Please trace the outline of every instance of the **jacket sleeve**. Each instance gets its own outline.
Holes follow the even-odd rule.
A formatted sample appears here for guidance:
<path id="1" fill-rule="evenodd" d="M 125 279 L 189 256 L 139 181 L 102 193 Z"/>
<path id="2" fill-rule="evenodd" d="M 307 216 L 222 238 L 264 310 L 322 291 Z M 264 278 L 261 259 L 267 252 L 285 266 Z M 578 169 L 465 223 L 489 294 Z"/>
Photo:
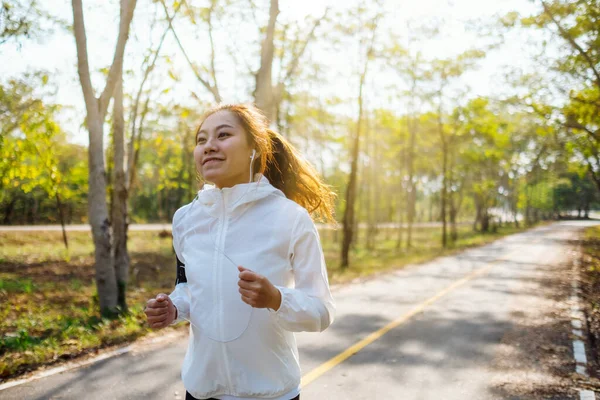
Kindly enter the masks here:
<path id="1" fill-rule="evenodd" d="M 294 275 L 295 287 L 291 288 L 276 286 L 281 293 L 281 303 L 278 311 L 268 309 L 279 325 L 289 331 L 297 332 L 304 331 L 322 332 L 333 322 L 335 315 L 335 304 L 330 291 L 326 266 L 318 232 L 308 212 L 304 211 L 296 219 L 292 232 L 289 254 Z"/>
<path id="2" fill-rule="evenodd" d="M 173 233 L 173 245 L 176 255 L 176 275 L 175 288 L 169 296 L 174 305 L 177 310 L 177 317 L 172 324 L 175 324 L 185 320 L 189 320 L 190 308 L 190 297 L 185 270 L 185 264 L 183 260 L 179 238 L 179 230 L 177 224 L 181 218 L 182 213 L 180 208 L 175 214 L 173 218 L 172 235 Z"/>
<path id="3" fill-rule="evenodd" d="M 177 310 L 177 318 L 171 323 L 174 324 L 185 320 L 189 320 L 190 308 L 190 296 L 188 288 L 187 279 L 185 273 L 185 266 L 176 255 L 177 271 L 177 276 L 174 291 L 169 296 L 174 305 Z"/>

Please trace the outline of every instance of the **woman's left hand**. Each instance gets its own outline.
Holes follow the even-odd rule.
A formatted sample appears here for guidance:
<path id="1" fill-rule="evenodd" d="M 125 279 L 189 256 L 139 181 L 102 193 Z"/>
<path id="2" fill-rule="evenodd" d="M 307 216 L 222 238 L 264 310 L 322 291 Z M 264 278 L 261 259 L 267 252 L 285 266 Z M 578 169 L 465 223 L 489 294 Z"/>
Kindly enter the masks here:
<path id="1" fill-rule="evenodd" d="M 238 270 L 240 271 L 238 284 L 240 293 L 243 301 L 255 308 L 270 308 L 276 311 L 279 309 L 281 302 L 281 294 L 277 288 L 265 277 L 241 266 L 238 266 Z"/>

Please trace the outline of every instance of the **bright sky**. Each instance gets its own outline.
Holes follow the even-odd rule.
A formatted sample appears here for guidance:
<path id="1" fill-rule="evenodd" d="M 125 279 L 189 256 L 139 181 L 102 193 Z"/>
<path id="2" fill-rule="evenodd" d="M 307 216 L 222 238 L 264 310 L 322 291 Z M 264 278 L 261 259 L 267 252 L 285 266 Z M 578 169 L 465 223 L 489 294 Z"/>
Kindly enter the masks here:
<path id="1" fill-rule="evenodd" d="M 488 0 L 386 0 L 384 4 L 387 16 L 379 29 L 381 40 L 385 41 L 391 30 L 405 38 L 407 22 L 415 25 L 433 20 L 442 22 L 442 33 L 434 40 L 419 45 L 426 58 L 442 58 L 454 56 L 468 49 L 481 45 L 486 39 L 465 28 L 465 21 L 478 19 L 486 21 L 512 10 L 527 14 L 535 8 L 531 3 L 521 0 L 492 1 Z M 74 142 L 88 144 L 87 133 L 81 126 L 85 112 L 76 66 L 75 40 L 70 32 L 58 31 L 38 43 L 26 42 L 19 47 L 9 44 L 0 47 L 0 79 L 16 76 L 28 70 L 46 69 L 59 88 L 53 101 L 66 105 L 60 120 Z M 226 49 L 235 46 L 241 59 L 247 59 L 255 69 L 259 61 L 258 47 L 248 45 L 259 37 L 254 23 L 247 22 L 222 27 L 215 38 L 218 53 L 217 64 L 219 84 L 225 100 L 233 102 L 250 100 L 248 90 L 251 80 L 244 74 L 245 66 L 234 64 Z M 532 67 L 521 32 L 507 33 L 505 44 L 499 49 L 491 52 L 476 71 L 469 72 L 461 82 L 462 86 L 468 85 L 473 95 L 498 95 L 507 87 L 501 77 L 505 65 L 512 65 L 527 69 Z M 94 71 L 106 67 L 111 62 L 118 28 L 118 0 L 89 0 L 84 2 L 90 62 Z M 326 44 L 311 47 L 312 56 L 327 66 L 326 78 L 320 87 L 310 87 L 325 96 L 332 94 L 347 98 L 355 98 L 357 91 L 355 68 L 358 61 L 357 52 L 334 53 Z M 156 45 L 162 29 L 149 30 L 155 7 L 150 1 L 138 0 L 133 29 L 126 51 L 126 68 L 134 72 L 125 80 L 125 90 L 132 94 L 141 80 L 140 66 L 143 54 L 150 44 Z M 193 76 L 170 33 L 161 54 L 171 57 L 173 71 L 181 76 L 181 81 L 176 83 L 167 78 L 165 62 L 153 75 L 153 84 L 163 88 L 173 86 L 169 96 L 189 100 L 190 89 L 210 101 L 206 92 Z M 314 0 L 280 0 L 280 21 L 302 18 L 307 15 L 321 15 L 327 3 L 336 9 L 347 6 L 349 2 Z M 375 69 L 371 73 L 370 86 L 367 91 L 368 103 L 372 106 L 402 107 L 385 92 L 390 84 L 403 85 L 394 74 Z M 210 51 L 204 26 L 193 28 L 175 24 L 184 45 L 196 63 L 203 63 Z M 71 2 L 66 0 L 45 0 L 44 5 L 65 20 L 72 22 Z M 95 87 L 98 92 L 105 81 L 97 72 L 94 76 Z M 268 11 L 268 0 L 258 0 L 258 4 Z M 203 2 L 188 0 L 195 5 Z"/>

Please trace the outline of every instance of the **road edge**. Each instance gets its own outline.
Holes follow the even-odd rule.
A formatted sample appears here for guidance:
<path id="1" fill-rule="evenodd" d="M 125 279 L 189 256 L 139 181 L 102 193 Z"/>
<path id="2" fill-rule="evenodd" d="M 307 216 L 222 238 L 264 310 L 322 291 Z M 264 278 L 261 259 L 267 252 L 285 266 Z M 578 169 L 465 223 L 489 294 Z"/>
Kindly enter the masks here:
<path id="1" fill-rule="evenodd" d="M 572 341 L 573 354 L 575 361 L 575 373 L 584 378 L 589 378 L 588 368 L 589 368 L 587 359 L 585 346 L 587 334 L 585 331 L 585 317 L 581 309 L 580 284 L 580 270 L 582 253 L 580 245 L 575 250 L 575 256 L 572 263 L 573 267 L 572 293 L 570 298 L 571 308 L 571 319 L 572 333 L 574 337 Z M 576 388 L 575 390 L 579 393 L 580 400 L 596 400 L 595 391 Z"/>

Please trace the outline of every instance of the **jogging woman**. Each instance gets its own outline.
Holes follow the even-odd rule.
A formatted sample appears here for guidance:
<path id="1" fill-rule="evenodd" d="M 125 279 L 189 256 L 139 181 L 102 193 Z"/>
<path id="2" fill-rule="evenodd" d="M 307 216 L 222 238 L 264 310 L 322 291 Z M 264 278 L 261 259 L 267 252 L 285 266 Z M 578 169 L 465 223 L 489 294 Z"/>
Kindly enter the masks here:
<path id="1" fill-rule="evenodd" d="M 249 105 L 219 105 L 207 113 L 197 131 L 194 157 L 197 169 L 205 184 L 193 201 L 177 210 L 173 218 L 173 243 L 177 260 L 177 277 L 175 289 L 170 295 L 160 294 L 147 302 L 146 313 L 150 327 L 157 329 L 185 320 L 190 321 L 190 339 L 181 371 L 187 400 L 200 399 L 241 400 L 258 399 L 287 400 L 299 399 L 301 374 L 294 331 L 322 332 L 333 322 L 335 310 L 319 235 L 311 216 L 333 222 L 333 193 L 316 172 L 281 135 L 269 129 L 268 121 L 259 109 Z"/>

